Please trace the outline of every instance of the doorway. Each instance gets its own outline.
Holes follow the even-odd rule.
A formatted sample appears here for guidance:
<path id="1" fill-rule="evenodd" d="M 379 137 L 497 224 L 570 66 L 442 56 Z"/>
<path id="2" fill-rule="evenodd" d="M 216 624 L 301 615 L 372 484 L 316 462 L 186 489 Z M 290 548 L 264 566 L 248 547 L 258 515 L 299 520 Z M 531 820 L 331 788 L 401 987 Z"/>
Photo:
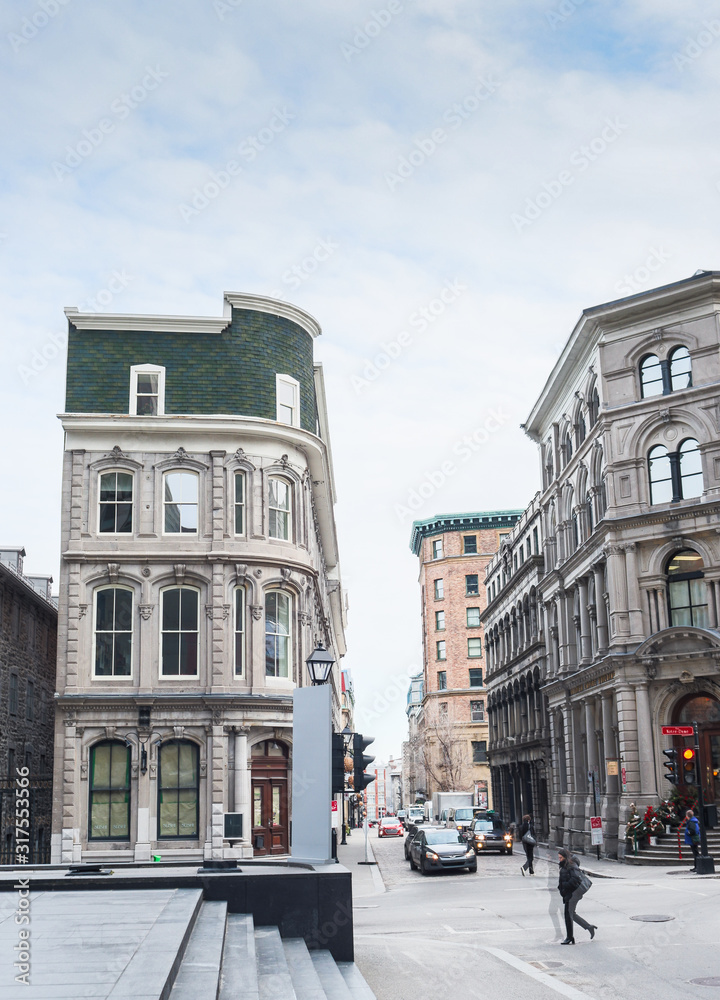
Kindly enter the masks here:
<path id="1" fill-rule="evenodd" d="M 677 704 L 673 713 L 673 723 L 684 725 L 698 724 L 700 756 L 700 767 L 703 784 L 703 796 L 706 803 L 720 803 L 720 702 L 713 695 L 702 693 L 690 695 Z M 690 745 L 692 738 L 680 738 L 675 740 L 678 745 Z"/>
<path id="2" fill-rule="evenodd" d="M 278 740 L 267 740 L 254 745 L 251 752 L 252 834 L 253 852 L 254 856 L 284 855 L 289 853 L 288 790 L 288 746 Z"/>

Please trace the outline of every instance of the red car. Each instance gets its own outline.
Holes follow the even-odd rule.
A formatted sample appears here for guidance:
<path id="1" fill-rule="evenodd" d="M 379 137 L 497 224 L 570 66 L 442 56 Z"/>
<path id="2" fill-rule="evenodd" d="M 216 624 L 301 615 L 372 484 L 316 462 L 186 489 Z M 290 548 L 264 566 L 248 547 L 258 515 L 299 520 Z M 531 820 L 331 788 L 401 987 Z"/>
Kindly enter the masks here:
<path id="1" fill-rule="evenodd" d="M 404 833 L 402 822 L 397 817 L 386 817 L 381 819 L 378 831 L 378 837 L 391 836 L 398 836 L 402 837 Z"/>

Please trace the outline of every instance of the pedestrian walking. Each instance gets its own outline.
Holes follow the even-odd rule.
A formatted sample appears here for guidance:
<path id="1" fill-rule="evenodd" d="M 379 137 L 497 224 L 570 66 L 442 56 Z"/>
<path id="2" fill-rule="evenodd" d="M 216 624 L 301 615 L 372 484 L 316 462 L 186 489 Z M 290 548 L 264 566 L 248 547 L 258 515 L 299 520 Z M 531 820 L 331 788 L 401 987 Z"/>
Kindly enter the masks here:
<path id="1" fill-rule="evenodd" d="M 534 849 L 537 844 L 533 821 L 530 814 L 527 814 L 522 817 L 522 821 L 518 831 L 518 836 L 523 846 L 526 856 L 526 861 L 521 867 L 521 873 L 524 877 L 527 870 L 531 876 L 535 874 L 533 865 Z"/>
<path id="2" fill-rule="evenodd" d="M 692 809 L 688 809 L 686 813 L 686 821 L 684 837 L 685 844 L 690 846 L 693 854 L 694 862 L 693 866 L 689 871 L 697 872 L 697 859 L 699 855 L 700 847 L 700 833 L 699 822 Z"/>
<path id="3" fill-rule="evenodd" d="M 560 943 L 564 945 L 575 944 L 573 923 L 576 923 L 588 931 L 592 940 L 598 926 L 588 923 L 576 913 L 577 904 L 582 897 L 592 884 L 586 874 L 581 871 L 574 857 L 569 850 L 563 848 L 558 851 L 559 867 L 559 879 L 558 888 L 564 903 L 564 912 L 566 928 L 566 939 Z"/>

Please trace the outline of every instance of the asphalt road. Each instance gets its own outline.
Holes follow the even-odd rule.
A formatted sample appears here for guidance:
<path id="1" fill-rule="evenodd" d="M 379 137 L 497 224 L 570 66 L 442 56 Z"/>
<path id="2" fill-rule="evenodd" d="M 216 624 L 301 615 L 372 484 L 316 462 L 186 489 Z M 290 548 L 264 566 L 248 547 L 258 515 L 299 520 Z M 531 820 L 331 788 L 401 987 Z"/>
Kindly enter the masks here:
<path id="1" fill-rule="evenodd" d="M 478 857 L 478 874 L 454 873 L 426 876 L 411 871 L 404 860 L 402 839 L 378 839 L 373 830 L 370 841 L 379 869 L 360 866 L 362 834 L 356 832 L 342 862 L 353 871 L 356 961 L 379 1000 L 424 1000 L 428 997 L 456 1000 L 461 997 L 536 1000 L 554 1000 L 559 995 L 580 1000 L 655 998 L 720 997 L 720 877 L 698 876 L 662 868 L 643 868 L 583 859 L 583 867 L 603 873 L 577 909 L 586 919 L 600 927 L 594 940 L 578 926 L 575 946 L 560 946 L 565 934 L 561 900 L 557 891 L 557 865 L 539 859 L 534 879 L 520 874 L 523 855 Z M 640 914 L 673 918 L 658 923 L 630 919 Z M 691 980 L 716 977 L 717 985 L 698 985 Z"/>

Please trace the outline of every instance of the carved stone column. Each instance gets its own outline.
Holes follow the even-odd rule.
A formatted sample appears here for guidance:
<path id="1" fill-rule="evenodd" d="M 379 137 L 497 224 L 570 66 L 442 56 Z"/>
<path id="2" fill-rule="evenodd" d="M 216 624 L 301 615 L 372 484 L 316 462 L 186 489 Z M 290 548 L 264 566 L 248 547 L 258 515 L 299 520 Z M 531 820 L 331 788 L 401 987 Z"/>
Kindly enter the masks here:
<path id="1" fill-rule="evenodd" d="M 648 681 L 640 681 L 635 688 L 636 707 L 637 717 L 637 732 L 641 793 L 645 795 L 652 795 L 657 794 L 657 786 L 654 759 L 652 725 L 648 685 Z"/>
<path id="2" fill-rule="evenodd" d="M 578 651 L 580 655 L 580 662 L 584 664 L 591 662 L 592 658 L 591 626 L 588 608 L 588 581 L 585 576 L 578 581 L 580 621 L 581 649 Z"/>

